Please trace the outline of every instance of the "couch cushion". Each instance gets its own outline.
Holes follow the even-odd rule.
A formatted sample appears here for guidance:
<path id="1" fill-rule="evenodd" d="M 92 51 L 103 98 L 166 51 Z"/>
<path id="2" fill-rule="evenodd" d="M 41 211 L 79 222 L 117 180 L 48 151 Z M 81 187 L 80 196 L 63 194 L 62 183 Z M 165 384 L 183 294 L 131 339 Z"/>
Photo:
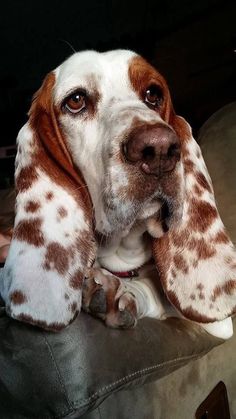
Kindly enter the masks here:
<path id="1" fill-rule="evenodd" d="M 222 108 L 218 112 L 214 113 L 204 125 L 200 131 L 199 139 L 199 143 L 202 149 L 204 158 L 212 178 L 219 211 L 233 242 L 236 244 L 236 160 L 236 101 Z"/>
<path id="2" fill-rule="evenodd" d="M 165 321 L 160 321 L 153 319 L 142 319 L 134 330 L 113 330 L 108 328 L 101 322 L 86 314 L 82 313 L 69 327 L 57 334 L 43 331 L 8 318 L 2 309 L 0 320 L 0 339 L 1 343 L 0 358 L 0 417 L 5 419 L 36 418 L 60 418 L 68 416 L 77 417 L 98 405 L 113 392 L 123 388 L 129 388 L 162 377 L 190 361 L 202 356 L 215 346 L 223 342 L 219 339 L 213 338 L 200 328 L 180 319 L 169 319 Z"/>

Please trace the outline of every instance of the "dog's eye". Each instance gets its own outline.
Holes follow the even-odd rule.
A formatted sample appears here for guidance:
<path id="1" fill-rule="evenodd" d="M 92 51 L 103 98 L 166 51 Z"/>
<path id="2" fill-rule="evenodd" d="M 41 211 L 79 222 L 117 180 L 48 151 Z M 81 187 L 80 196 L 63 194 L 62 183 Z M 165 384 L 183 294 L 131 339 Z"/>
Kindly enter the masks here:
<path id="1" fill-rule="evenodd" d="M 162 104 L 163 98 L 163 93 L 161 87 L 156 85 L 150 85 L 146 91 L 145 96 L 145 102 L 153 107 L 158 107 Z"/>
<path id="2" fill-rule="evenodd" d="M 81 112 L 86 107 L 85 94 L 81 92 L 76 92 L 72 94 L 64 101 L 63 107 L 71 113 L 75 114 Z"/>

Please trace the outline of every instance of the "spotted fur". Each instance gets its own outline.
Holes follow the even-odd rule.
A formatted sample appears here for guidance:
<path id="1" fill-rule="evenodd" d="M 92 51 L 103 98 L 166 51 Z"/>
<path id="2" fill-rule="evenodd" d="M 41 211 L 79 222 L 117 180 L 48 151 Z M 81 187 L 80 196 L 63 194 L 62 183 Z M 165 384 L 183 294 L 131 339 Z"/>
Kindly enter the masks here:
<path id="1" fill-rule="evenodd" d="M 163 318 L 162 290 L 176 310 L 188 319 L 202 323 L 213 323 L 228 317 L 236 310 L 236 257 L 235 250 L 224 228 L 216 207 L 212 184 L 199 148 L 186 121 L 175 114 L 167 85 L 164 79 L 151 65 L 131 51 L 118 50 L 100 54 L 94 51 L 76 53 L 48 75 L 34 98 L 29 114 L 29 120 L 19 133 L 15 175 L 17 195 L 14 234 L 0 286 L 0 292 L 6 304 L 7 313 L 14 318 L 51 330 L 59 330 L 69 324 L 80 310 L 84 283 L 83 299 L 85 309 L 98 313 L 111 326 L 124 327 L 134 325 L 137 319 L 144 316 Z M 172 172 L 160 178 L 142 173 L 139 168 L 126 162 L 121 152 L 123 141 L 141 127 L 157 125 L 170 128 L 177 134 L 181 143 L 181 158 Z M 143 279 L 127 283 L 104 271 L 120 271 L 135 269 L 148 262 L 153 255 L 157 268 L 143 269 Z M 65 104 L 70 93 L 86 91 L 86 110 L 78 115 L 68 113 Z M 163 100 L 158 109 L 151 109 L 144 101 L 145 89 L 154 83 L 163 91 Z M 162 218 L 163 200 L 171 204 L 172 215 Z M 91 268 L 95 259 L 96 270 Z M 163 288 L 159 290 L 159 278 Z"/>
<path id="2" fill-rule="evenodd" d="M 235 311 L 236 293 L 236 270 L 232 266 L 231 259 L 235 261 L 236 255 L 234 247 L 225 229 L 216 207 L 212 183 L 203 159 L 200 148 L 193 138 L 188 125 L 188 134 L 183 138 L 185 152 L 182 156 L 185 170 L 185 196 L 182 220 L 176 226 L 160 239 L 153 242 L 153 251 L 162 284 L 170 300 L 185 317 L 198 322 L 207 323 L 227 318 Z M 171 268 L 174 264 L 178 275 L 173 275 Z M 180 118 L 179 123 L 187 127 L 187 122 Z M 197 190 L 192 186 L 197 186 Z"/>

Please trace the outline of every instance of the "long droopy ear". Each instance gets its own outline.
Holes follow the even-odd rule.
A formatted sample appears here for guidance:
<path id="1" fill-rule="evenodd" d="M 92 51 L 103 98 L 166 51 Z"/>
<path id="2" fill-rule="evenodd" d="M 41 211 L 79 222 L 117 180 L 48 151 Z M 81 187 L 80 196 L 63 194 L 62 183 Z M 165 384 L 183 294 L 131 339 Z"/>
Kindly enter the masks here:
<path id="1" fill-rule="evenodd" d="M 181 139 L 182 149 L 182 158 L 184 170 L 185 195 L 182 220 L 159 239 L 153 241 L 153 253 L 163 287 L 169 300 L 186 318 L 202 323 L 209 323 L 224 319 L 236 311 L 236 252 L 225 230 L 217 209 L 211 180 L 206 167 L 199 147 L 193 138 L 190 127 L 182 117 L 174 116 L 171 124 Z"/>
<path id="2" fill-rule="evenodd" d="M 13 238 L 7 260 L 4 268 L 3 277 L 0 287 L 1 296 L 5 300 L 7 313 L 14 318 L 23 321 L 34 324 L 49 330 L 59 330 L 69 324 L 80 310 L 81 304 L 81 291 L 85 268 L 90 266 L 95 256 L 95 248 L 93 234 L 91 201 L 85 184 L 81 175 L 73 165 L 66 143 L 57 121 L 57 112 L 53 104 L 53 91 L 55 80 L 55 73 L 50 73 L 46 78 L 42 86 L 35 96 L 29 114 L 29 121 L 20 131 L 18 137 L 18 151 L 16 159 L 15 181 L 17 194 L 16 203 L 16 214 Z"/>

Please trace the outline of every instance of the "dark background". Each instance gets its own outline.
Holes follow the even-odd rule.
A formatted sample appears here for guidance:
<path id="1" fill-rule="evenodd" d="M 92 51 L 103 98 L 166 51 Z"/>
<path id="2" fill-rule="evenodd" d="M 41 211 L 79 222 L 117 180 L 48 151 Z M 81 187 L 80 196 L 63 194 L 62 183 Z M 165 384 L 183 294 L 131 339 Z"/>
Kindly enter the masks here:
<path id="1" fill-rule="evenodd" d="M 236 51 L 235 23 L 236 19 L 236 2 L 224 0 L 168 0 L 118 1 L 72 0 L 68 1 L 52 0 L 45 1 L 9 0 L 1 4 L 0 26 L 1 34 L 0 103 L 1 132 L 0 145 L 3 146 L 15 144 L 16 133 L 26 120 L 32 95 L 38 88 L 47 72 L 56 67 L 72 53 L 69 43 L 77 51 L 85 49 L 96 49 L 100 51 L 117 48 L 126 48 L 133 49 L 142 54 L 160 70 L 168 81 L 176 111 L 188 119 L 196 133 L 204 121 L 216 110 L 225 104 L 235 100 L 236 94 Z M 5 166 L 12 170 L 12 159 L 0 159 L 0 176 Z"/>

